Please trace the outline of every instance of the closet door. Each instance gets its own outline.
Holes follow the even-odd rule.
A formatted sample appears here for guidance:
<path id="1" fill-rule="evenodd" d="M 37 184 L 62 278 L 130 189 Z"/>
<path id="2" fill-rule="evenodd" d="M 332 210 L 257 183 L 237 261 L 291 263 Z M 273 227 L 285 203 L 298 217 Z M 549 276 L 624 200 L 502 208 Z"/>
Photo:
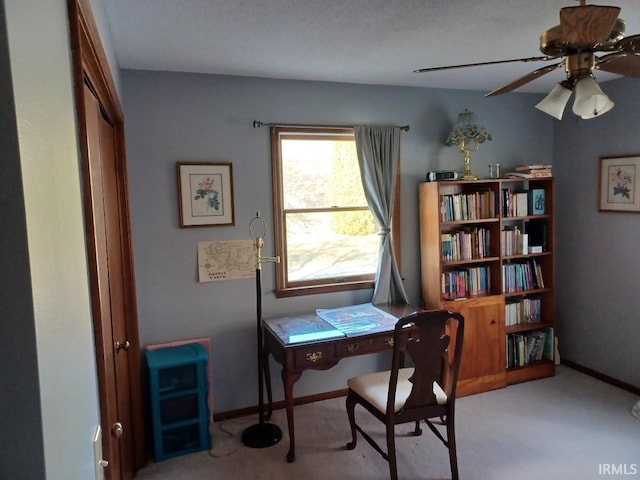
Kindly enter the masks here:
<path id="1" fill-rule="evenodd" d="M 131 395 L 129 383 L 129 353 L 131 344 L 127 330 L 124 269 L 125 261 L 122 249 L 122 231 L 118 187 L 114 129 L 103 114 L 98 101 L 89 87 L 85 83 L 84 96 L 89 167 L 89 189 L 92 219 L 91 224 L 95 255 L 92 261 L 96 274 L 92 291 L 94 307 L 94 324 L 102 330 L 96 334 L 98 362 L 103 366 L 97 369 L 99 373 L 103 439 L 103 458 L 109 462 L 104 475 L 109 479 L 133 478 L 133 446 L 131 412 Z"/>

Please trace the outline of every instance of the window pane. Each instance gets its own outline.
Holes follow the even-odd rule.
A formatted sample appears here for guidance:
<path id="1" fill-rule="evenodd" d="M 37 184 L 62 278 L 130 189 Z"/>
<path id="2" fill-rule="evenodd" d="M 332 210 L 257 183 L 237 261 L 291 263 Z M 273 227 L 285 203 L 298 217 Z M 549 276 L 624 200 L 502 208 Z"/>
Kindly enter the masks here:
<path id="1" fill-rule="evenodd" d="M 287 275 L 289 282 L 305 281 L 358 275 L 375 274 L 377 267 L 379 243 L 380 239 L 372 214 L 368 210 L 310 213 L 286 213 Z"/>
<path id="2" fill-rule="evenodd" d="M 334 136 L 323 139 L 306 139 L 286 138 L 281 140 L 283 189 L 284 209 L 341 207 L 366 207 L 367 203 L 363 191 L 353 136 L 348 136 L 341 140 Z"/>

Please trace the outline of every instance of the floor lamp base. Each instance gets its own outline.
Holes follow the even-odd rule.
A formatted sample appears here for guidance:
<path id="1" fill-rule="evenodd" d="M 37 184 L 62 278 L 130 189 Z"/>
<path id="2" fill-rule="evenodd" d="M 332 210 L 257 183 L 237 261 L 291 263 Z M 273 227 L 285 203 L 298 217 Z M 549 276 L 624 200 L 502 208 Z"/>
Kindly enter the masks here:
<path id="1" fill-rule="evenodd" d="M 267 423 L 258 423 L 245 429 L 242 435 L 242 441 L 245 446 L 252 448 L 264 448 L 272 446 L 278 443 L 282 438 L 282 433 L 279 427 L 273 424 Z"/>

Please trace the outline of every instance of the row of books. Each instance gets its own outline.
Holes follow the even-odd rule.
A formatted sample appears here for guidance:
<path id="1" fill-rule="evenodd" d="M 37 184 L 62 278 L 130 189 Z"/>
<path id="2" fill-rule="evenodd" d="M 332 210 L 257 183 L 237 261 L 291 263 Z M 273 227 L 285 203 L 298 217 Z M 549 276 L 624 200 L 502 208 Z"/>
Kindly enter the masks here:
<path id="1" fill-rule="evenodd" d="M 533 297 L 531 298 L 525 298 L 518 301 L 506 303 L 505 306 L 505 326 L 510 326 L 541 322 L 541 299 Z"/>
<path id="2" fill-rule="evenodd" d="M 442 272 L 441 292 L 443 300 L 450 300 L 487 295 L 490 290 L 490 271 L 488 267 L 484 266 L 471 267 L 454 271 Z"/>
<path id="3" fill-rule="evenodd" d="M 549 327 L 545 329 L 506 335 L 506 364 L 507 368 L 522 367 L 541 360 L 553 360 L 554 342 L 554 334 L 553 327 Z"/>
<path id="4" fill-rule="evenodd" d="M 545 189 L 532 189 L 525 191 L 520 191 L 516 192 L 509 188 L 502 189 L 502 213 L 503 217 L 521 217 L 535 215 L 543 215 L 545 212 Z"/>
<path id="5" fill-rule="evenodd" d="M 529 235 L 527 233 L 523 233 L 518 227 L 513 227 L 511 228 L 506 228 L 501 231 L 501 254 L 505 256 L 525 254 L 529 253 L 529 244 L 528 239 Z"/>
<path id="6" fill-rule="evenodd" d="M 507 263 L 503 265 L 503 293 L 514 293 L 545 288 L 541 267 L 534 258 L 522 263 Z"/>
<path id="7" fill-rule="evenodd" d="M 495 194 L 491 189 L 484 191 L 479 191 L 467 194 L 449 194 L 440 196 L 440 205 L 441 221 L 445 222 L 450 221 L 476 220 L 496 217 L 495 198 Z"/>
<path id="8" fill-rule="evenodd" d="M 474 227 L 460 231 L 441 234 L 441 255 L 443 261 L 455 261 L 485 258 L 489 256 L 490 248 L 490 229 Z"/>
<path id="9" fill-rule="evenodd" d="M 530 164 L 526 165 L 521 165 L 516 167 L 514 172 L 510 172 L 506 174 L 507 177 L 524 178 L 543 178 L 552 177 L 552 165 L 548 164 Z"/>

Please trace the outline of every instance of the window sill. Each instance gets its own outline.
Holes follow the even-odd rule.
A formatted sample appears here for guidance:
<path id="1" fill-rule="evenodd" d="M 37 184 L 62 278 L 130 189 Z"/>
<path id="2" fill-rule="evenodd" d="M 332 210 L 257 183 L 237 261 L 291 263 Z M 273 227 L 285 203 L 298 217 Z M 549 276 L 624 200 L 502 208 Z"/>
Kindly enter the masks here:
<path id="1" fill-rule="evenodd" d="M 353 282 L 334 284 L 309 285 L 298 287 L 284 288 L 276 289 L 275 294 L 277 298 L 282 298 L 298 296 L 346 291 L 364 289 L 374 289 L 374 281 L 359 281 L 357 282 Z"/>

